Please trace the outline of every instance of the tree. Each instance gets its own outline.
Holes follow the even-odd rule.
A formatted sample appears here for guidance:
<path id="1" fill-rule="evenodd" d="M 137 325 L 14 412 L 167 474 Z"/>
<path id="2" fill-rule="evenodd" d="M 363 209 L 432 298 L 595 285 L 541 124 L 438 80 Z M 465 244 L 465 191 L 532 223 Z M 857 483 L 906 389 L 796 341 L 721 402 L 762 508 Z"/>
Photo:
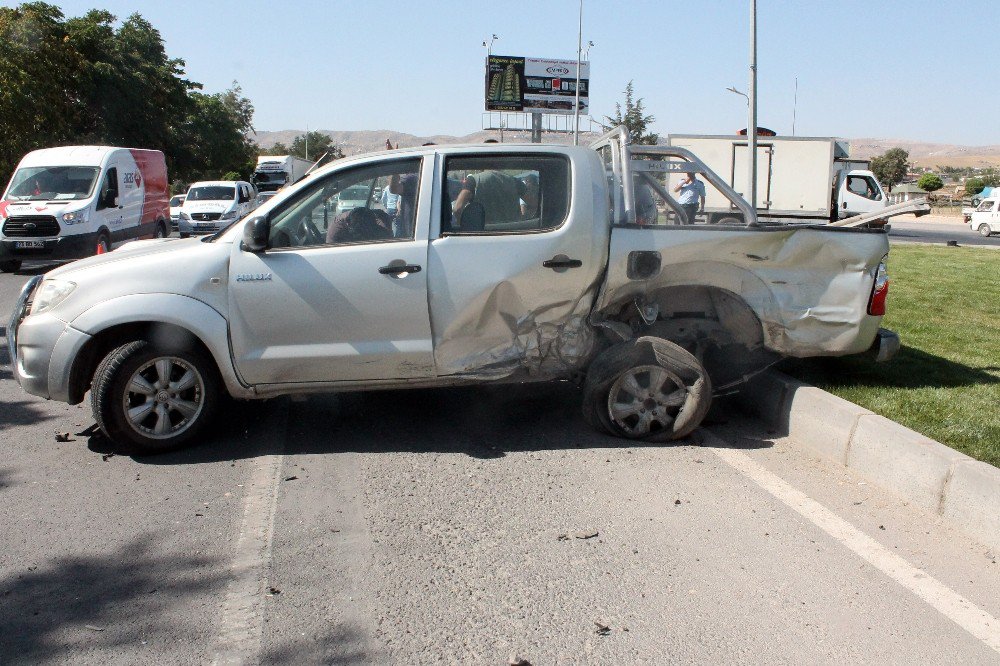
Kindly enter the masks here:
<path id="1" fill-rule="evenodd" d="M 900 148 L 894 148 L 887 151 L 882 155 L 873 158 L 870 163 L 870 168 L 885 189 L 889 190 L 903 181 L 909 168 L 907 151 Z"/>
<path id="2" fill-rule="evenodd" d="M 260 152 L 261 155 L 272 155 L 276 156 L 281 155 L 287 155 L 291 153 L 288 146 L 280 142 L 276 142 L 273 146 L 267 149 L 262 149 Z"/>
<path id="3" fill-rule="evenodd" d="M 132 14 L 116 28 L 116 16 L 104 10 L 91 10 L 82 16 L 66 19 L 57 7 L 41 2 L 27 2 L 15 8 L 0 8 L 0 181 L 6 182 L 18 159 L 28 151 L 43 147 L 73 144 L 107 144 L 159 149 L 165 153 L 171 178 L 176 182 L 199 176 L 215 177 L 230 170 L 249 173 L 255 160 L 256 146 L 246 137 L 252 129 L 253 107 L 235 82 L 230 90 L 212 96 L 199 92 L 202 85 L 184 78 L 184 60 L 168 57 L 160 33 L 139 14 Z"/>
<path id="4" fill-rule="evenodd" d="M 333 141 L 331 137 L 318 131 L 310 131 L 306 134 L 300 135 L 295 138 L 288 150 L 288 154 L 305 159 L 317 160 L 325 153 L 332 152 L 328 159 L 338 159 L 344 156 L 340 149 L 335 146 L 331 148 Z"/>
<path id="5" fill-rule="evenodd" d="M 944 186 L 943 182 L 940 177 L 932 173 L 926 173 L 919 178 L 917 185 L 918 187 L 928 192 L 934 192 L 940 189 Z"/>
<path id="6" fill-rule="evenodd" d="M 603 126 L 605 130 L 624 125 L 629 133 L 630 142 L 634 144 L 653 145 L 658 142 L 658 134 L 647 132 L 649 126 L 656 118 L 652 115 L 644 115 L 644 107 L 642 97 L 634 101 L 634 94 L 633 81 L 629 80 L 624 92 L 625 96 L 624 114 L 621 104 L 615 103 L 615 117 L 604 116 L 608 124 Z"/>
<path id="7" fill-rule="evenodd" d="M 965 185 L 965 191 L 967 195 L 974 196 L 980 193 L 986 185 L 982 178 L 978 177 L 974 177 L 966 180 Z"/>
<path id="8" fill-rule="evenodd" d="M 234 83 L 234 87 L 226 92 L 209 95 L 195 92 L 191 94 L 193 108 L 175 129 L 172 139 L 174 151 L 171 167 L 177 177 L 187 180 L 215 178 L 228 171 L 251 173 L 256 162 L 257 146 L 248 137 L 253 108 L 248 99 L 242 96 L 239 86 Z"/>

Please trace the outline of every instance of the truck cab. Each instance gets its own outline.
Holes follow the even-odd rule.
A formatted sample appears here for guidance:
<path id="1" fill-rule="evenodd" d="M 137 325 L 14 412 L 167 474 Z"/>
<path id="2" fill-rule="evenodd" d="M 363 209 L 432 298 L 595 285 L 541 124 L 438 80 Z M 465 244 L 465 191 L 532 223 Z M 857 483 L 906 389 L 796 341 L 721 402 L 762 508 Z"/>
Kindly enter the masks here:
<path id="1" fill-rule="evenodd" d="M 988 237 L 994 233 L 1000 233 L 1000 197 L 996 197 L 991 195 L 981 201 L 971 214 L 971 218 L 969 222 L 969 226 L 973 231 L 977 231 L 982 237 Z"/>
<path id="2" fill-rule="evenodd" d="M 873 172 L 863 169 L 845 169 L 836 172 L 834 183 L 834 200 L 836 211 L 836 218 L 841 219 L 878 211 L 887 206 L 887 196 Z"/>

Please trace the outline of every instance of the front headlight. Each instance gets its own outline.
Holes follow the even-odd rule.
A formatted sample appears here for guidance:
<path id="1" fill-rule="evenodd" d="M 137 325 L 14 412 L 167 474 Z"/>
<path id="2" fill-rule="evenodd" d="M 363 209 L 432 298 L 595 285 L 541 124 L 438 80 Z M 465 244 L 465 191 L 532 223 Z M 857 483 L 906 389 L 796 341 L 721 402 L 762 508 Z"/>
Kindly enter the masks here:
<path id="1" fill-rule="evenodd" d="M 87 211 L 86 209 L 80 211 L 64 213 L 61 217 L 63 222 L 68 225 L 79 224 L 86 223 L 88 218 Z"/>
<path id="2" fill-rule="evenodd" d="M 42 281 L 35 293 L 32 301 L 31 314 L 36 314 L 50 309 L 54 307 L 64 300 L 76 287 L 76 283 L 57 279 L 47 279 Z"/>
<path id="3" fill-rule="evenodd" d="M 189 215 L 186 212 L 182 211 L 178 214 L 180 219 L 189 220 L 191 219 Z"/>
<path id="4" fill-rule="evenodd" d="M 237 215 L 237 210 L 231 210 L 225 213 L 220 216 L 220 220 L 227 220 L 235 218 Z"/>

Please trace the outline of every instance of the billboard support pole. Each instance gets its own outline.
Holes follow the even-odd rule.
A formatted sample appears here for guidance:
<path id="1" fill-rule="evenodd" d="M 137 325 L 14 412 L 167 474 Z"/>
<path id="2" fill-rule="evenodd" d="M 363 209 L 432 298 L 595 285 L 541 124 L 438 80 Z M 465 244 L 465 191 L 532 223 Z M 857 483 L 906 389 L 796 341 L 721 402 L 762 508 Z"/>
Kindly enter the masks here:
<path id="1" fill-rule="evenodd" d="M 542 116 L 538 113 L 531 113 L 531 143 L 541 143 L 542 125 Z"/>
<path id="2" fill-rule="evenodd" d="M 579 145 L 580 96 L 580 83 L 581 69 L 582 47 L 582 29 L 583 7 L 583 0 L 580 0 L 579 7 L 579 18 L 578 41 L 575 98 L 575 108 L 574 113 L 575 117 L 574 126 L 574 145 Z"/>

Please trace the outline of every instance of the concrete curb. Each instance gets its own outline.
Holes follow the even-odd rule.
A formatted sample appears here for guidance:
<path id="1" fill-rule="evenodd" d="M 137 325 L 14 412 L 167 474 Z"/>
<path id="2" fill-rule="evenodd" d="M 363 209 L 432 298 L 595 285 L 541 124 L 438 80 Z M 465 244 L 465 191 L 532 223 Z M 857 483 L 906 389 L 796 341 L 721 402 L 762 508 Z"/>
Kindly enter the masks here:
<path id="1" fill-rule="evenodd" d="M 741 402 L 748 410 L 815 453 L 852 469 L 868 479 L 920 507 L 934 513 L 988 546 L 1000 549 L 1000 469 L 973 459 L 923 435 L 841 398 L 772 370 L 753 379 L 741 394 Z"/>

